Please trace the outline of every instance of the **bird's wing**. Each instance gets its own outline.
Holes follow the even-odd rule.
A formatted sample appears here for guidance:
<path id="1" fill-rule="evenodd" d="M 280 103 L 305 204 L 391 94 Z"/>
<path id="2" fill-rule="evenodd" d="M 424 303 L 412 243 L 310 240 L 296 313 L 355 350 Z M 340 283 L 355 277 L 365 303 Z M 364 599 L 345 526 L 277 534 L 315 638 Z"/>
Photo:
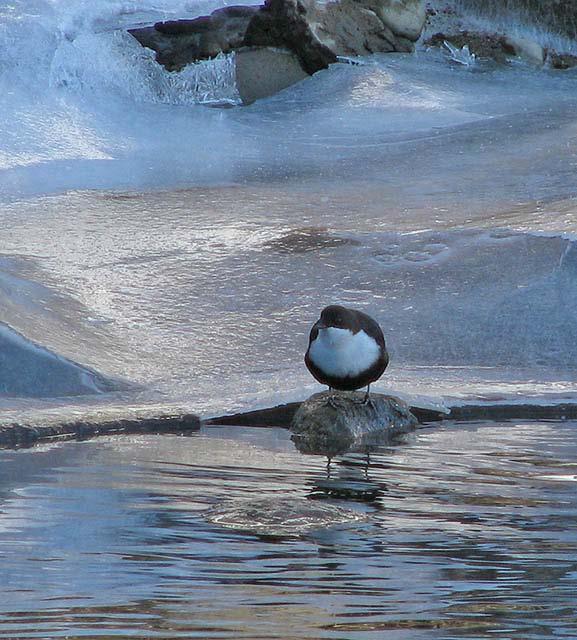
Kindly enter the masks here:
<path id="1" fill-rule="evenodd" d="M 379 324 L 371 317 L 363 312 L 359 312 L 361 327 L 367 333 L 372 336 L 381 347 L 386 350 L 385 339 L 383 333 Z"/>
<path id="2" fill-rule="evenodd" d="M 315 323 L 311 329 L 309 337 L 309 345 L 317 338 L 319 331 L 318 326 L 319 322 Z"/>

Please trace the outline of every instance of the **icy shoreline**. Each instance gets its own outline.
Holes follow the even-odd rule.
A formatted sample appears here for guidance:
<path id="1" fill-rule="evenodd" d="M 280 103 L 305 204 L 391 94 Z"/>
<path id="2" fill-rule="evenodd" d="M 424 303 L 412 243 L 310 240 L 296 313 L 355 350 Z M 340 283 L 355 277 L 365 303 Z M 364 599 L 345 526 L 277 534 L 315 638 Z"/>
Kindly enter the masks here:
<path id="1" fill-rule="evenodd" d="M 289 428 L 293 417 L 302 402 L 292 402 L 262 409 L 212 417 L 202 420 L 196 414 L 180 411 L 146 408 L 128 410 L 120 408 L 106 410 L 99 415 L 94 409 L 74 410 L 75 418 L 62 421 L 50 413 L 43 419 L 36 413 L 33 424 L 11 422 L 4 417 L 0 423 L 0 449 L 25 448 L 44 443 L 52 443 L 68 440 L 82 440 L 102 436 L 118 436 L 143 433 L 187 435 L 204 427 L 219 426 L 267 428 Z M 415 406 L 410 406 L 411 411 L 419 421 L 417 428 L 433 426 L 437 423 L 449 423 L 458 429 L 460 423 L 499 422 L 511 420 L 546 421 L 577 420 L 577 399 L 560 399 L 554 401 L 544 398 L 540 401 L 528 402 L 524 400 L 513 401 L 505 399 L 499 402 L 465 402 L 445 405 L 444 410 Z"/>

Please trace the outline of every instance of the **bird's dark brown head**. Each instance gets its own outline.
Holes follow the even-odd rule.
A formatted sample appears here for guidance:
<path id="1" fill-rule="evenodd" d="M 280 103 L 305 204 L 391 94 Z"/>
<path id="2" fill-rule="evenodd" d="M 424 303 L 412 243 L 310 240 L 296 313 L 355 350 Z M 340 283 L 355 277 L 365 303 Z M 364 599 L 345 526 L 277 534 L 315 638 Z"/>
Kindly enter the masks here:
<path id="1" fill-rule="evenodd" d="M 355 317 L 348 308 L 338 305 L 330 305 L 323 309 L 320 316 L 320 322 L 323 327 L 327 327 L 346 328 L 356 333 L 357 330 Z"/>

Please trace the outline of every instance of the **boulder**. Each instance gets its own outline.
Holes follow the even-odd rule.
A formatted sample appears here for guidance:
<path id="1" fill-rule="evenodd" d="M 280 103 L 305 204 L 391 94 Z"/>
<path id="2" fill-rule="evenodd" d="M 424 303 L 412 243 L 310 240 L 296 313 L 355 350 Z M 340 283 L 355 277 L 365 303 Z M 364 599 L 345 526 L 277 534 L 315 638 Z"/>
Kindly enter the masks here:
<path id="1" fill-rule="evenodd" d="M 552 68 L 557 69 L 566 70 L 577 66 L 577 56 L 572 54 L 561 54 L 551 50 L 549 50 L 547 56 L 547 61 Z"/>
<path id="2" fill-rule="evenodd" d="M 181 70 L 186 64 L 244 48 L 265 47 L 288 50 L 295 56 L 304 72 L 310 75 L 337 61 L 338 56 L 356 56 L 379 52 L 412 51 L 425 23 L 425 9 L 423 0 L 340 0 L 318 5 L 312 0 L 266 0 L 262 6 L 232 6 L 219 9 L 209 15 L 190 20 L 161 22 L 149 27 L 128 30 L 142 45 L 155 50 L 157 61 L 171 71 Z"/>
<path id="3" fill-rule="evenodd" d="M 372 3 L 375 11 L 384 24 L 395 34 L 397 38 L 402 38 L 411 42 L 416 42 L 419 38 L 422 32 L 426 19 L 426 11 L 424 3 L 418 2 L 414 0 L 389 0 L 386 2 L 380 2 L 376 1 Z"/>
<path id="4" fill-rule="evenodd" d="M 216 10 L 208 16 L 202 16 L 192 20 L 182 20 L 161 22 L 149 27 L 130 29 L 129 33 L 143 46 L 151 49 L 156 52 L 156 61 L 170 71 L 178 71 L 191 62 L 215 57 L 220 53 L 228 53 L 244 46 L 245 35 L 250 22 L 260 8 L 251 6 L 230 6 Z"/>
<path id="5" fill-rule="evenodd" d="M 249 23 L 244 42 L 245 46 L 260 47 L 276 47 L 290 50 L 296 55 L 303 70 L 310 75 L 322 69 L 337 61 L 337 55 L 316 37 L 309 24 L 311 12 L 300 0 L 266 0 L 264 4 Z"/>
<path id="6" fill-rule="evenodd" d="M 516 56 L 529 63 L 537 66 L 541 66 L 545 63 L 546 50 L 537 42 L 528 38 L 513 36 L 506 36 L 506 42 L 514 51 Z"/>
<path id="7" fill-rule="evenodd" d="M 413 50 L 414 44 L 421 34 L 426 19 L 424 3 L 416 0 L 341 0 L 319 6 L 312 3 L 307 12 L 312 30 L 318 39 L 338 56 L 360 56 L 374 53 L 409 52 Z"/>
<path id="8" fill-rule="evenodd" d="M 280 49 L 264 48 L 243 48 L 236 53 L 235 62 L 236 86 L 243 104 L 249 104 L 262 97 L 273 95 L 281 90 L 298 82 L 309 76 L 301 67 L 298 59 L 292 52 Z"/>
<path id="9" fill-rule="evenodd" d="M 330 457 L 352 450 L 358 450 L 364 447 L 389 441 L 393 438 L 414 429 L 418 422 L 407 404 L 396 397 L 372 393 L 370 403 L 364 403 L 365 392 L 340 392 L 326 391 L 312 396 L 301 405 L 295 414 L 291 426 L 292 438 L 300 452 L 304 453 L 326 455 Z"/>
<path id="10" fill-rule="evenodd" d="M 513 46 L 506 37 L 500 34 L 464 30 L 454 33 L 448 33 L 438 32 L 428 38 L 424 44 L 431 46 L 442 47 L 446 41 L 459 50 L 468 45 L 469 51 L 478 58 L 491 59 L 499 63 L 505 63 L 512 57 L 517 55 Z"/>

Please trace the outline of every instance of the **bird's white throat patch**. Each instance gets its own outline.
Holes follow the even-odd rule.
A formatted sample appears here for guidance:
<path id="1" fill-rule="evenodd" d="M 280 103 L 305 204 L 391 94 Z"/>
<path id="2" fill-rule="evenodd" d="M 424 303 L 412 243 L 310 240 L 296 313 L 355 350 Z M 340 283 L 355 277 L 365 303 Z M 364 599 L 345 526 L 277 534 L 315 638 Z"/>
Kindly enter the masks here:
<path id="1" fill-rule="evenodd" d="M 372 366 L 378 359 L 380 352 L 379 346 L 375 340 L 369 336 L 362 330 L 354 334 L 350 330 L 333 327 L 329 327 L 325 329 L 320 329 L 316 338 L 310 345 L 309 356 L 313 363 L 323 372 L 327 375 L 335 377 L 355 377 Z"/>

